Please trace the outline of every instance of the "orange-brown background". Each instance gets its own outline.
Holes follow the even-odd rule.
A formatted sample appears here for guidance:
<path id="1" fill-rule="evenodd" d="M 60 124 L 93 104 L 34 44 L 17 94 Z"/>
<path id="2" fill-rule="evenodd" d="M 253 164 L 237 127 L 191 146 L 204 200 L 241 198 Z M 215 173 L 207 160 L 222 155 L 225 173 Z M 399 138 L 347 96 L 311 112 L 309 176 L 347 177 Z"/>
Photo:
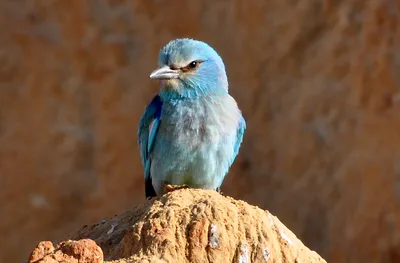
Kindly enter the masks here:
<path id="1" fill-rule="evenodd" d="M 223 192 L 269 210 L 276 215 L 310 247 L 318 252 L 330 262 L 400 262 L 400 3 L 396 0 L 362 0 L 176 1 L 35 0 L 15 1 L 0 0 L 0 11 L 0 262 L 19 262 L 27 258 L 29 252 L 39 240 L 55 240 L 85 224 L 119 213 L 144 200 L 142 171 L 136 140 L 136 131 L 141 112 L 159 87 L 147 77 L 157 64 L 157 54 L 161 46 L 173 38 L 186 36 L 204 40 L 216 48 L 226 63 L 231 91 L 244 113 L 248 126 L 240 154 L 224 184 Z"/>

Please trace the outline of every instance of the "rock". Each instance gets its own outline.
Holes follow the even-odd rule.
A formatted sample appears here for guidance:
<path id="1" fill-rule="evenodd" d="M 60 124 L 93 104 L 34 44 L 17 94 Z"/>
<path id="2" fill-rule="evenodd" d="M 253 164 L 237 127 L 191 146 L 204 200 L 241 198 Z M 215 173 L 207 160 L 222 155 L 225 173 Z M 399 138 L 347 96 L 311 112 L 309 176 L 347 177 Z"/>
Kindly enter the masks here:
<path id="1" fill-rule="evenodd" d="M 41 241 L 37 246 L 32 252 L 29 259 L 29 262 L 33 262 L 42 260 L 48 255 L 53 254 L 54 250 L 54 247 L 52 242 L 48 241 Z"/>
<path id="2" fill-rule="evenodd" d="M 100 247 L 96 245 L 95 241 L 88 239 L 81 239 L 83 240 L 75 241 L 70 240 L 68 241 L 64 241 L 60 243 L 54 248 L 52 243 L 50 241 L 46 241 L 40 242 L 36 248 L 33 251 L 30 256 L 28 263 L 55 263 L 59 262 L 66 263 L 103 263 L 103 253 Z"/>
<path id="3" fill-rule="evenodd" d="M 235 262 L 239 263 L 258 262 L 325 262 L 319 255 L 309 249 L 287 228 L 274 216 L 267 211 L 229 197 L 225 197 L 214 191 L 206 190 L 183 189 L 174 191 L 159 198 L 150 200 L 118 216 L 104 220 L 96 224 L 84 227 L 70 238 L 74 239 L 91 238 L 103 248 L 106 260 L 114 262 L 219 262 Z"/>

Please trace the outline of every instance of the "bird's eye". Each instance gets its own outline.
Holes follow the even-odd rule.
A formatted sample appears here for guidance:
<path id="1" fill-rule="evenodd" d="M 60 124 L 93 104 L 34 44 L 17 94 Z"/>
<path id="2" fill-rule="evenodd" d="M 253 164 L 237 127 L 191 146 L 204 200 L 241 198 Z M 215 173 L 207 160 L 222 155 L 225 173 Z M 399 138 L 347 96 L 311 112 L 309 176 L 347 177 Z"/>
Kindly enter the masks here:
<path id="1" fill-rule="evenodd" d="M 186 66 L 181 68 L 182 71 L 185 72 L 193 70 L 197 68 L 200 64 L 200 62 L 198 61 L 193 61 Z"/>
<path id="2" fill-rule="evenodd" d="M 199 63 L 197 61 L 193 61 L 187 66 L 191 69 L 193 69 L 197 68 L 197 67 Z"/>

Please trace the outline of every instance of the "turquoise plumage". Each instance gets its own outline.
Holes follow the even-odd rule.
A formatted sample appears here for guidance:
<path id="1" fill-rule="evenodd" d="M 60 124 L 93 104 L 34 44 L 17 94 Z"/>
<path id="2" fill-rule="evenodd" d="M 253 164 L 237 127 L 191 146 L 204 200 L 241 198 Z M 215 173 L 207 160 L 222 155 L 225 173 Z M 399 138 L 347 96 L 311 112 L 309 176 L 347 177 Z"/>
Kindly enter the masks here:
<path id="1" fill-rule="evenodd" d="M 150 75 L 150 79 L 157 79 L 161 81 L 160 90 L 147 107 L 140 121 L 138 133 L 138 141 L 141 151 L 141 155 L 145 178 L 145 192 L 147 198 L 163 194 L 165 185 L 185 185 L 192 188 L 213 189 L 219 189 L 230 167 L 238 154 L 246 126 L 246 123 L 235 101 L 228 93 L 228 82 L 223 61 L 215 50 L 204 42 L 190 39 L 175 39 L 162 48 L 159 54 L 159 67 Z"/>

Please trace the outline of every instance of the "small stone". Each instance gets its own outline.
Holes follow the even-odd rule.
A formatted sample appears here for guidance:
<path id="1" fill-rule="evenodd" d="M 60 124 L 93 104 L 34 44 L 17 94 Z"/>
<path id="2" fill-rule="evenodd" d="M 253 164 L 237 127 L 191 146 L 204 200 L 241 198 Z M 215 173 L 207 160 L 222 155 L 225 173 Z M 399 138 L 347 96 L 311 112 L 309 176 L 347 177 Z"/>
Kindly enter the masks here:
<path id="1" fill-rule="evenodd" d="M 45 257 L 45 256 L 54 252 L 54 247 L 51 241 L 41 241 L 37 246 L 32 252 L 29 258 L 29 263 L 31 262 L 35 262 Z"/>
<path id="2" fill-rule="evenodd" d="M 51 242 L 46 241 L 41 242 L 33 251 L 29 259 L 28 263 L 54 263 L 58 262 L 69 263 L 103 263 L 103 253 L 101 249 L 93 240 L 87 239 L 83 239 L 78 241 L 74 241 L 70 240 L 61 242 L 54 248 Z"/>

